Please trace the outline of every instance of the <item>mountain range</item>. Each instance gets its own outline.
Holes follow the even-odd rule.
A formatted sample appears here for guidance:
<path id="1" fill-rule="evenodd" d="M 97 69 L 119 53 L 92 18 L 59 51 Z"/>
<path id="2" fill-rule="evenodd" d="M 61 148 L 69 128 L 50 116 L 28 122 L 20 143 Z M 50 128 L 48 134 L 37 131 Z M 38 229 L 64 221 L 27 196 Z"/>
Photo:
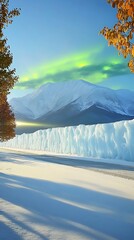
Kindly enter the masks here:
<path id="1" fill-rule="evenodd" d="M 90 83 L 82 80 L 71 80 L 66 82 L 50 83 L 43 85 L 32 93 L 20 98 L 14 98 L 9 102 L 15 114 L 16 120 L 19 121 L 29 123 L 29 127 L 19 126 L 17 127 L 16 131 L 19 135 L 24 132 L 33 132 L 40 129 L 55 127 L 72 126 L 82 124 L 90 125 L 100 123 L 106 123 L 124 120 L 133 119 L 134 117 L 134 92 L 127 90 L 114 90 L 96 85 Z"/>

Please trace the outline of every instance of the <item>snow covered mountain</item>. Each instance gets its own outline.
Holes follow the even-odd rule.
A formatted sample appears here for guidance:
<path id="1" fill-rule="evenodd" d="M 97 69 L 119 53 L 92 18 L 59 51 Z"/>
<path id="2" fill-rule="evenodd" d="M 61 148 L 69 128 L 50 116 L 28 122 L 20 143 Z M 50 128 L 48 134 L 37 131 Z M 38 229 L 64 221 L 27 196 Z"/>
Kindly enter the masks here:
<path id="1" fill-rule="evenodd" d="M 20 98 L 15 98 L 10 101 L 10 103 L 15 114 L 17 120 L 35 123 L 41 123 L 45 126 L 41 128 L 44 128 L 54 126 L 54 127 L 65 126 L 70 126 L 82 124 L 93 124 L 102 123 L 113 122 L 121 120 L 134 119 L 134 92 L 126 90 L 113 90 L 95 85 L 81 80 L 75 80 L 77 81 L 72 81 L 46 84 L 42 86 L 37 90 L 33 93 Z M 37 127 L 34 129 L 30 128 L 26 130 L 23 129 L 22 132 L 26 131 L 27 132 L 39 129 L 42 127 Z"/>

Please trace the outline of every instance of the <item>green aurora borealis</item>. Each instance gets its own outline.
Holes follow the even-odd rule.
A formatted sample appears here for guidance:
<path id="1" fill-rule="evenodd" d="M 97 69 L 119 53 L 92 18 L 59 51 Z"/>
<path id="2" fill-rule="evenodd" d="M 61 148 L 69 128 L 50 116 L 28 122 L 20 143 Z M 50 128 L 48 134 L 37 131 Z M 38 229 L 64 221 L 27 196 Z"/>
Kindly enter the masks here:
<path id="1" fill-rule="evenodd" d="M 107 79 L 111 77 L 120 75 L 129 74 L 129 70 L 127 64 L 123 58 L 119 56 L 107 58 L 103 58 L 103 48 L 94 49 L 79 53 L 70 55 L 70 56 L 59 59 L 51 62 L 47 64 L 43 64 L 35 68 L 30 70 L 27 74 L 21 77 L 19 82 L 16 86 L 16 88 L 23 89 L 33 88 L 37 88 L 46 83 L 52 82 L 56 82 L 82 79 L 89 82 L 96 84 L 100 83 Z"/>

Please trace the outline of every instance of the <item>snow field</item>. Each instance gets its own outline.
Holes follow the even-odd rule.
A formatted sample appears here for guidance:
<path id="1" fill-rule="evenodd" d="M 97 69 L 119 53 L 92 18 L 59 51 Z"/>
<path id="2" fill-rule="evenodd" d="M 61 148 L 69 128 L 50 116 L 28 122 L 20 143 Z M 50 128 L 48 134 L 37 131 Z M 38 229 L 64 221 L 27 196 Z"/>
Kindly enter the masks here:
<path id="1" fill-rule="evenodd" d="M 25 155 L 6 151 L 0 153 L 0 213 L 0 239 L 3 240 L 76 240 L 134 240 L 134 181 L 84 169 L 67 166 L 35 160 L 34 155 Z"/>
<path id="2" fill-rule="evenodd" d="M 4 143 L 0 143 L 0 147 L 6 147 L 22 149 L 36 150 L 56 153 L 65 154 L 75 155 L 83 157 L 105 158 L 130 161 L 134 161 L 134 119 L 129 121 L 124 121 L 112 123 L 104 124 L 99 124 L 90 126 L 82 125 L 71 127 L 60 128 L 56 128 L 44 130 L 40 130 L 31 134 L 27 134 L 17 135 L 15 138 Z"/>

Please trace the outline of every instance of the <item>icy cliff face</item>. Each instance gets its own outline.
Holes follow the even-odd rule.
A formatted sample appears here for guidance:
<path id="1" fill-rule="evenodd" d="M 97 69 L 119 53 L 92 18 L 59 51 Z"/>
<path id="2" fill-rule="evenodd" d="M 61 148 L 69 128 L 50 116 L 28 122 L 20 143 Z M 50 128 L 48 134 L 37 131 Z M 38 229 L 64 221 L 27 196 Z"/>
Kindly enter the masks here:
<path id="1" fill-rule="evenodd" d="M 56 128 L 44 130 L 40 130 L 34 133 L 30 134 L 24 134 L 17 136 L 13 139 L 5 143 L 1 143 L 0 146 L 15 148 L 25 149 L 40 150 L 57 153 L 69 154 L 87 157 L 103 158 L 116 159 L 120 159 L 128 161 L 134 161 L 134 119 L 129 121 L 124 121 L 113 123 L 104 124 L 100 124 L 89 126 L 81 125 L 74 127 Z"/>

